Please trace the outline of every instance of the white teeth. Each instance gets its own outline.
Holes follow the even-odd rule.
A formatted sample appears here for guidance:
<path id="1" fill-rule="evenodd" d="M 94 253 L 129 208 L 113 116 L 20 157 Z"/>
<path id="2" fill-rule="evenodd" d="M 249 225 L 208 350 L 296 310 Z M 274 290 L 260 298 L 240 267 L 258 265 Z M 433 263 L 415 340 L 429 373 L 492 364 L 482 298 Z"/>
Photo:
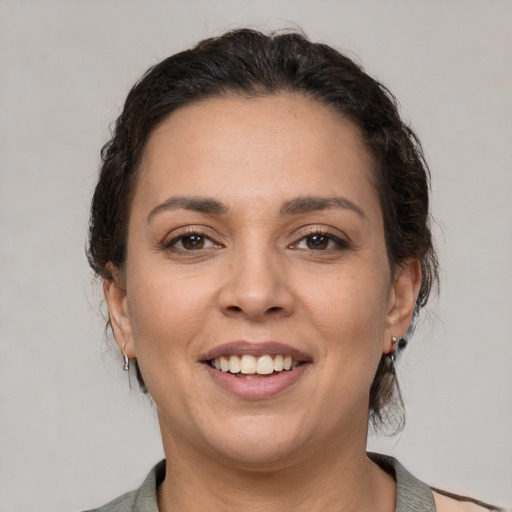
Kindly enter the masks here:
<path id="1" fill-rule="evenodd" d="M 254 375 L 260 375 L 264 376 L 285 370 L 292 370 L 298 367 L 302 363 L 293 360 L 291 356 L 277 355 L 273 357 L 267 354 L 261 356 L 257 358 L 251 355 L 246 354 L 242 356 L 235 355 L 223 356 L 211 360 L 211 364 L 214 368 L 223 372 L 229 372 L 233 374 Z"/>
<path id="2" fill-rule="evenodd" d="M 277 371 L 282 371 L 284 368 L 283 362 L 284 364 L 284 359 L 282 355 L 276 355 L 274 359 L 274 370 Z"/>
<path id="3" fill-rule="evenodd" d="M 229 372 L 232 373 L 236 373 L 240 372 L 241 368 L 240 367 L 240 361 L 239 357 L 235 355 L 231 355 L 229 361 Z"/>
<path id="4" fill-rule="evenodd" d="M 220 359 L 220 369 L 224 372 L 229 372 L 230 365 L 228 360 L 224 357 L 221 356 Z M 215 359 L 216 364 L 215 365 L 218 370 L 218 365 L 217 363 L 218 359 Z"/>
<path id="5" fill-rule="evenodd" d="M 256 358 L 250 355 L 243 355 L 240 361 L 240 370 L 242 374 L 252 374 L 256 373 Z"/>
<path id="6" fill-rule="evenodd" d="M 264 355 L 258 358 L 256 369 L 256 373 L 263 375 L 268 375 L 274 372 L 274 362 L 270 355 Z"/>

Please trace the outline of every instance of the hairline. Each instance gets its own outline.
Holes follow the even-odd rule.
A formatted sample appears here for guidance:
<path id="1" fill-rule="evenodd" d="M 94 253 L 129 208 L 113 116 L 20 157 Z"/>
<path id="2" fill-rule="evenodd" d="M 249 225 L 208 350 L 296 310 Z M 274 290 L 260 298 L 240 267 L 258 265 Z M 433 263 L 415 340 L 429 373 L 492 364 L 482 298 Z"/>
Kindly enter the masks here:
<path id="1" fill-rule="evenodd" d="M 190 98 L 161 116 L 148 131 L 132 165 L 133 169 L 125 204 L 125 230 L 123 234 L 124 242 L 124 259 L 118 270 L 122 274 L 124 274 L 127 252 L 129 226 L 133 202 L 139 182 L 144 173 L 144 167 L 143 160 L 150 140 L 155 131 L 175 113 L 187 107 L 198 106 L 217 99 L 234 99 L 251 100 L 263 98 L 288 96 L 306 99 L 338 117 L 340 121 L 347 122 L 357 132 L 363 153 L 368 160 L 369 176 L 370 184 L 375 188 L 379 201 L 380 210 L 382 216 L 386 250 L 389 268 L 392 276 L 404 261 L 393 262 L 391 249 L 388 245 L 386 214 L 384 207 L 381 186 L 381 178 L 377 158 L 365 135 L 364 131 L 357 119 L 338 109 L 320 95 L 287 86 L 283 86 L 275 90 L 251 85 L 247 89 L 237 88 L 235 86 L 223 85 L 216 90 L 200 93 L 195 97 Z"/>

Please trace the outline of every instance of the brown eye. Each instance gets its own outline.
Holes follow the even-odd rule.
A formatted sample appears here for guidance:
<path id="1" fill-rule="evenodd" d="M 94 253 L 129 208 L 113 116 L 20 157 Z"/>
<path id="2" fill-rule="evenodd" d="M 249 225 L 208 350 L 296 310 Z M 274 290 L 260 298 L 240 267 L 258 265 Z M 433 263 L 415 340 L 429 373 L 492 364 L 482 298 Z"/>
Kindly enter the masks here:
<path id="1" fill-rule="evenodd" d="M 184 236 L 180 238 L 183 249 L 188 250 L 198 250 L 204 248 L 205 244 L 205 236 L 197 234 L 190 235 Z"/>
<path id="2" fill-rule="evenodd" d="M 327 251 L 331 252 L 335 250 L 342 250 L 347 249 L 351 246 L 348 241 L 330 233 L 316 232 L 305 236 L 291 246 L 296 249 L 316 251 Z"/>
<path id="3" fill-rule="evenodd" d="M 190 252 L 204 250 L 219 246 L 209 237 L 201 233 L 197 232 L 197 233 L 194 232 L 189 234 L 184 234 L 177 236 L 168 242 L 164 244 L 164 248 L 176 252 Z"/>
<path id="4" fill-rule="evenodd" d="M 319 234 L 317 234 L 306 237 L 306 244 L 309 249 L 316 250 L 320 250 L 327 249 L 329 245 L 330 239 L 328 236 L 323 235 Z"/>

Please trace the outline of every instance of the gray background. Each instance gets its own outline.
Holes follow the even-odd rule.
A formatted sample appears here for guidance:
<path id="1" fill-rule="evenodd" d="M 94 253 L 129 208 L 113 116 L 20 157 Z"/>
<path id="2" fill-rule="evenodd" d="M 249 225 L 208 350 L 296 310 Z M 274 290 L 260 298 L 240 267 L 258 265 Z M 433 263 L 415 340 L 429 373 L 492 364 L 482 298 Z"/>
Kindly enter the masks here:
<path id="1" fill-rule="evenodd" d="M 421 137 L 433 174 L 435 228 L 443 272 L 441 297 L 431 307 L 399 368 L 409 417 L 406 429 L 398 439 L 371 438 L 370 447 L 395 454 L 415 474 L 431 484 L 509 506 L 512 502 L 512 341 L 512 99 L 512 2 L 503 0 L 459 1 L 300 1 L 296 0 L 252 1 L 0 1 L 0 497 L 0 509 L 7 511 L 68 511 L 95 506 L 139 484 L 149 468 L 162 456 L 153 406 L 139 396 L 135 385 L 130 393 L 119 355 L 104 342 L 100 287 L 94 283 L 84 256 L 88 205 L 95 180 L 100 146 L 107 140 L 109 123 L 115 119 L 130 85 L 152 63 L 205 37 L 240 25 L 290 27 L 296 22 L 313 38 L 350 51 L 399 97 L 403 111 Z"/>

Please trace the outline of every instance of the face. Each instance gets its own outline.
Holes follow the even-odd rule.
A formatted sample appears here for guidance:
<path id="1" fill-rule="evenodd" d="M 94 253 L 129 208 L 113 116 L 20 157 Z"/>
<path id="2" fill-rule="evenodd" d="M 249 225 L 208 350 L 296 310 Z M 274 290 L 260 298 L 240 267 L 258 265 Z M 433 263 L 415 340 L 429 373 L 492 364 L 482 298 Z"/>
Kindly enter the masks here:
<path id="1" fill-rule="evenodd" d="M 242 464 L 281 464 L 331 452 L 342 444 L 365 448 L 370 387 L 382 354 L 391 351 L 391 336 L 403 336 L 409 324 L 419 284 L 418 262 L 408 262 L 392 275 L 387 259 L 382 214 L 372 176 L 372 163 L 356 127 L 317 103 L 294 94 L 250 99 L 233 97 L 212 99 L 176 110 L 151 135 L 141 163 L 140 175 L 130 212 L 126 267 L 119 281 L 104 285 L 117 343 L 132 357 L 137 358 L 148 389 L 156 404 L 166 451 L 199 453 Z"/>

